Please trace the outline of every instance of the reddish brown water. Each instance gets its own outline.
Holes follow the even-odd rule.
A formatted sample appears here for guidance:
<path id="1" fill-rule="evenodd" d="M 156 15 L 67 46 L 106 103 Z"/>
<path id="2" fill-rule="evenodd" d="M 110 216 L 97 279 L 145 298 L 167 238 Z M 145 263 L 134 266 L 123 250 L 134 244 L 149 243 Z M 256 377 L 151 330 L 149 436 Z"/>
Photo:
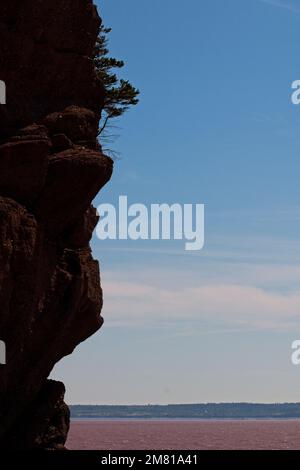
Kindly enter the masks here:
<path id="1" fill-rule="evenodd" d="M 269 449 L 273 450 L 286 449 L 300 449 L 300 420 L 274 420 L 262 421 L 258 420 L 244 421 L 147 421 L 117 421 L 92 420 L 88 421 L 73 421 L 67 444 L 68 449 L 121 450 L 169 450 L 242 449 Z"/>

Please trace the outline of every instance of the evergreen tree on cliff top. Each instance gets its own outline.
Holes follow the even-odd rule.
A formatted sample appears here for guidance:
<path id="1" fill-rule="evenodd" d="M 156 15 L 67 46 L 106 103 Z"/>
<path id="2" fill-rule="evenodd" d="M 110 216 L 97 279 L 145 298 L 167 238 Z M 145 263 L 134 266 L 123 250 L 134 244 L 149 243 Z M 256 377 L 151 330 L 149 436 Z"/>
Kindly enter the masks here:
<path id="1" fill-rule="evenodd" d="M 96 45 L 94 61 L 97 74 L 104 86 L 105 90 L 104 109 L 103 107 L 102 119 L 100 123 L 99 135 L 101 135 L 106 128 L 110 120 L 121 116 L 128 110 L 130 106 L 134 106 L 138 104 L 139 100 L 138 99 L 139 92 L 129 81 L 121 79 L 114 73 L 114 69 L 120 69 L 124 67 L 124 62 L 108 56 L 109 51 L 107 47 L 108 41 L 107 36 L 111 30 L 110 28 L 105 28 L 102 24 Z"/>

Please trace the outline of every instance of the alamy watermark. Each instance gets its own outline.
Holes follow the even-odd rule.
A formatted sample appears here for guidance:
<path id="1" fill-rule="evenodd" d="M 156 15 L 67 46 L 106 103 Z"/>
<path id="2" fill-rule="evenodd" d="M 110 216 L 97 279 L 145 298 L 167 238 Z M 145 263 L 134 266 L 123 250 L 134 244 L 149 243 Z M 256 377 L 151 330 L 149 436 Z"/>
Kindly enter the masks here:
<path id="1" fill-rule="evenodd" d="M 149 210 L 146 205 L 139 203 L 128 205 L 128 200 L 127 196 L 119 196 L 118 209 L 114 205 L 105 203 L 98 206 L 98 213 L 100 217 L 96 230 L 97 237 L 101 240 L 129 240 L 185 240 L 185 251 L 196 251 L 201 250 L 204 246 L 204 204 L 182 204 L 176 203 L 169 205 L 165 203 L 161 204 L 151 204 Z"/>
<path id="2" fill-rule="evenodd" d="M 0 103 L 1 105 L 5 105 L 6 103 L 6 85 L 4 81 L 0 80 Z"/>
<path id="3" fill-rule="evenodd" d="M 6 346 L 4 341 L 0 341 L 0 365 L 5 365 L 6 363 Z"/>
<path id="4" fill-rule="evenodd" d="M 300 340 L 296 340 L 292 342 L 291 348 L 294 350 L 291 356 L 291 360 L 292 364 L 297 366 L 300 365 Z"/>
<path id="5" fill-rule="evenodd" d="M 291 97 L 292 104 L 297 105 L 299 105 L 300 103 L 300 80 L 295 80 L 294 82 L 293 80 L 291 87 L 293 91 Z"/>

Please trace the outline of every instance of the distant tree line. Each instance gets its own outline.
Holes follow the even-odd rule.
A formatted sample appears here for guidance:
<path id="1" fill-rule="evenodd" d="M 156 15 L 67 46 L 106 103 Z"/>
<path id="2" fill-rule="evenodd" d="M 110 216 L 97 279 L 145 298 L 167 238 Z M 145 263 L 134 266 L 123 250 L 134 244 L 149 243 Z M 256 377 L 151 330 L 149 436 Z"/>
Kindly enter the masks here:
<path id="1" fill-rule="evenodd" d="M 74 418 L 105 418 L 152 419 L 156 418 L 161 419 L 201 419 L 271 419 L 279 419 L 300 418 L 300 403 L 266 404 L 236 403 L 223 403 L 219 404 L 209 403 L 211 404 L 165 405 L 127 406 L 93 405 L 75 405 L 71 406 L 71 416 Z"/>

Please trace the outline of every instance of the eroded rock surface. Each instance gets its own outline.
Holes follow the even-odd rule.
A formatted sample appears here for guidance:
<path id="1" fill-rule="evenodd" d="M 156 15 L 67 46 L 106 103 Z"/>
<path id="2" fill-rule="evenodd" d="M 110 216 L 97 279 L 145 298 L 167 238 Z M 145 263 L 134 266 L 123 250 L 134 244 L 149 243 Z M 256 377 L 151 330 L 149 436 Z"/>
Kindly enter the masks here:
<path id="1" fill-rule="evenodd" d="M 54 365 L 63 357 L 71 353 L 77 345 L 100 328 L 103 321 L 101 316 L 102 300 L 98 262 L 93 259 L 89 243 L 98 218 L 90 203 L 112 175 L 112 160 L 103 155 L 97 140 L 97 132 L 103 99 L 103 88 L 95 76 L 92 57 L 100 21 L 92 0 L 2 0 L 0 10 L 0 77 L 7 85 L 7 105 L 0 105 L 0 339 L 6 342 L 7 351 L 6 366 L 0 366 L 0 448 L 23 449 L 37 448 L 52 449 L 64 447 L 69 425 L 69 411 L 63 400 L 64 385 L 47 379 Z"/>

